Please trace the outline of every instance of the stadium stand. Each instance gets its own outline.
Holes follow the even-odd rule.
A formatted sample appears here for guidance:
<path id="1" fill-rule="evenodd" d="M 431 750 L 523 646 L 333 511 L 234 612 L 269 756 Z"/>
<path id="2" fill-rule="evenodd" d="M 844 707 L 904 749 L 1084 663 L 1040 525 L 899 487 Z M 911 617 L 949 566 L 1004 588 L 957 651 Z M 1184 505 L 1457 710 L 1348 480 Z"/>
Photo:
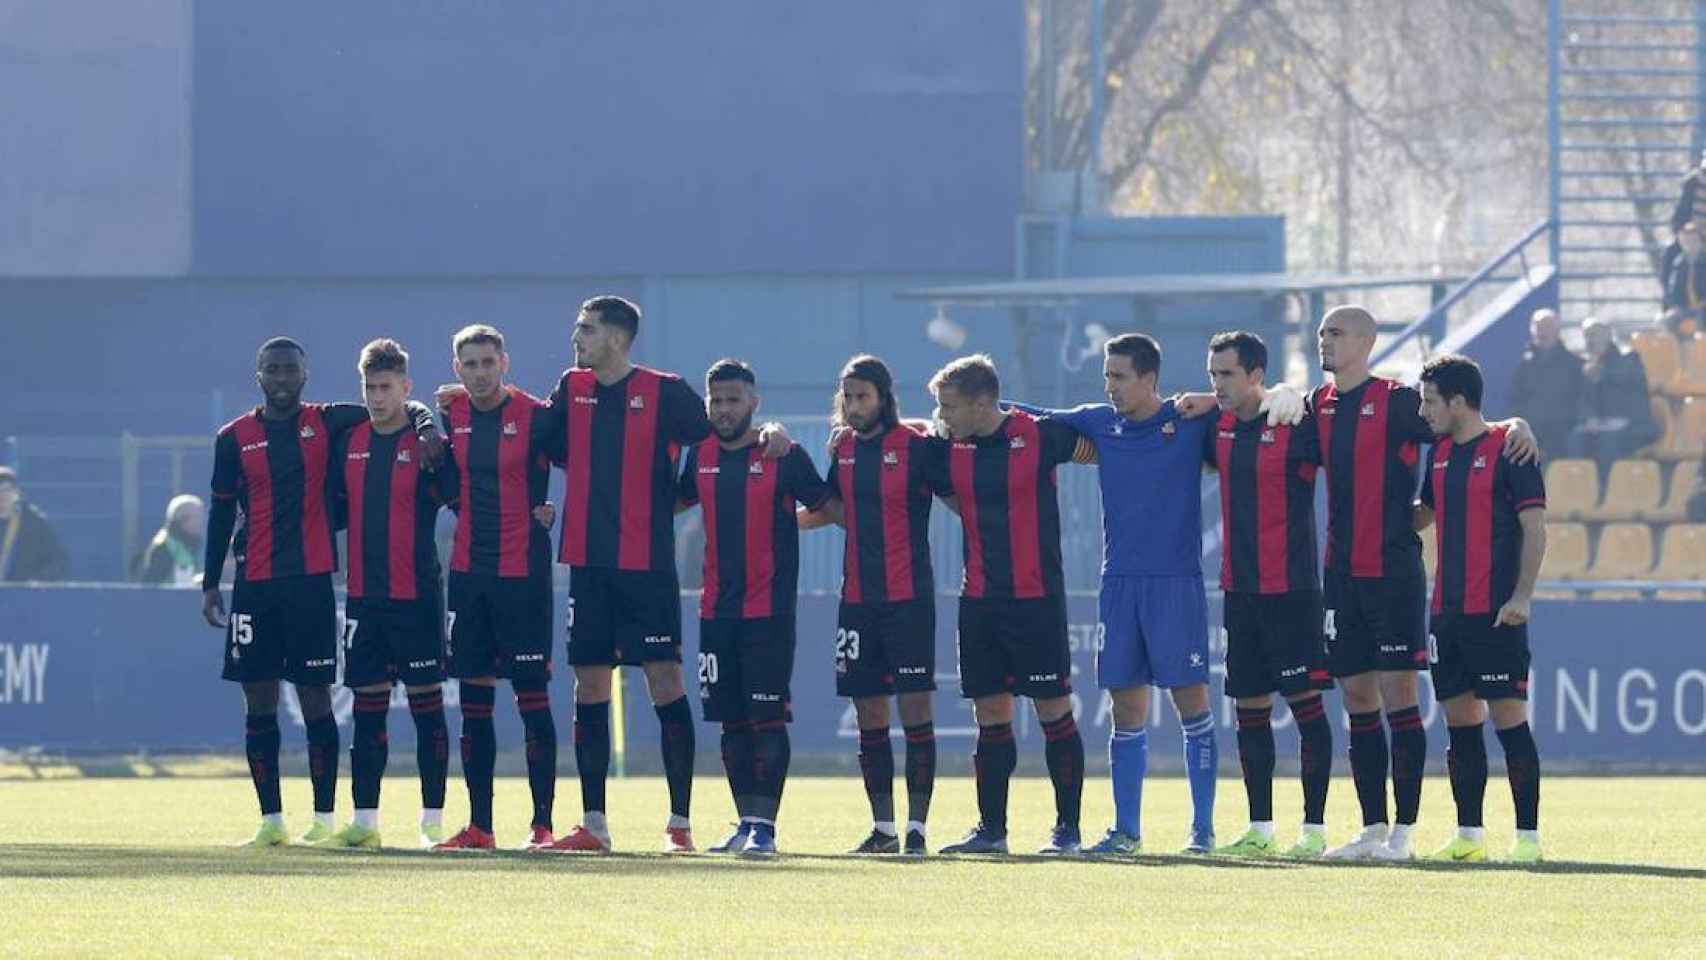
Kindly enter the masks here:
<path id="1" fill-rule="evenodd" d="M 1590 554 L 1588 533 L 1585 525 L 1571 522 L 1550 522 L 1546 525 L 1547 537 L 1547 549 L 1539 575 L 1542 580 L 1572 580 L 1581 578 L 1588 570 Z"/>
<path id="2" fill-rule="evenodd" d="M 1657 461 L 1645 459 L 1625 459 L 1613 463 L 1600 503 L 1580 512 L 1581 519 L 1594 522 L 1631 521 L 1641 518 L 1644 512 L 1657 509 L 1663 498 L 1663 487 L 1660 465 Z"/>
<path id="3" fill-rule="evenodd" d="M 1599 505 L 1600 488 L 1597 470 L 1593 461 L 1584 459 L 1560 459 L 1552 462 L 1547 468 L 1545 478 L 1549 516 L 1558 520 L 1578 520 Z"/>

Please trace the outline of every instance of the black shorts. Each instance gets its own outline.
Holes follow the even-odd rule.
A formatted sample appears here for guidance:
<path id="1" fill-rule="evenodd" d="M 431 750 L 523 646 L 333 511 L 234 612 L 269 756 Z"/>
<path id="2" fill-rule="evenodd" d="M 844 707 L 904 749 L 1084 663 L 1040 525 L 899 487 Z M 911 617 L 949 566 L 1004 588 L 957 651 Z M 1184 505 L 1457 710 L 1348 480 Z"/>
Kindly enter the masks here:
<path id="1" fill-rule="evenodd" d="M 796 645 L 795 619 L 790 615 L 767 618 L 701 620 L 698 680 L 705 721 L 714 722 L 764 721 L 773 719 L 792 720 L 790 684 Z"/>
<path id="2" fill-rule="evenodd" d="M 449 675 L 459 678 L 495 677 L 516 680 L 549 680 L 551 665 L 553 587 L 546 577 L 509 578 L 454 572 L 449 575 Z"/>
<path id="3" fill-rule="evenodd" d="M 1329 572 L 1325 579 L 1323 631 L 1327 641 L 1328 667 L 1332 677 L 1344 677 L 1375 671 L 1423 670 L 1428 666 L 1425 644 L 1428 597 L 1426 579 L 1406 577 L 1377 579 L 1354 578 Z"/>
<path id="4" fill-rule="evenodd" d="M 933 596 L 892 603 L 840 603 L 834 647 L 834 667 L 837 696 L 856 698 L 935 690 L 935 642 L 936 610 Z"/>
<path id="5" fill-rule="evenodd" d="M 1071 663 L 1065 602 L 1061 596 L 1030 599 L 983 599 L 962 597 L 959 604 L 958 654 L 962 696 L 969 699 L 1007 692 L 1037 699 L 1049 699 L 1071 694 Z"/>
<path id="6" fill-rule="evenodd" d="M 1224 597 L 1224 624 L 1227 635 L 1225 695 L 1234 698 L 1256 697 L 1276 692 L 1288 698 L 1314 690 L 1330 689 L 1333 685 L 1327 667 L 1323 628 L 1324 619 L 1321 595 L 1314 591 L 1294 591 L 1282 594 L 1266 595 L 1228 591 Z"/>
<path id="7" fill-rule="evenodd" d="M 572 665 L 636 665 L 659 661 L 681 662 L 681 628 L 680 589 L 675 574 L 651 571 L 628 571 L 599 567 L 575 567 L 571 572 L 570 598 L 566 621 L 568 662 Z"/>
<path id="8" fill-rule="evenodd" d="M 1514 699 L 1527 701 L 1531 659 L 1527 626 L 1494 626 L 1495 615 L 1438 614 L 1432 620 L 1428 652 L 1436 700 L 1444 701 L 1468 692 L 1480 700 Z"/>
<path id="9" fill-rule="evenodd" d="M 284 680 L 303 685 L 329 685 L 336 680 L 338 645 L 336 603 L 330 574 L 321 574 L 251 582 L 240 578 L 234 586 L 224 653 L 223 679 L 244 683 Z"/>
<path id="10" fill-rule="evenodd" d="M 342 634 L 344 650 L 344 685 L 353 688 L 400 681 L 406 685 L 426 685 L 442 682 L 446 676 L 446 619 L 440 590 L 435 589 L 423 599 L 410 601 L 347 599 Z"/>

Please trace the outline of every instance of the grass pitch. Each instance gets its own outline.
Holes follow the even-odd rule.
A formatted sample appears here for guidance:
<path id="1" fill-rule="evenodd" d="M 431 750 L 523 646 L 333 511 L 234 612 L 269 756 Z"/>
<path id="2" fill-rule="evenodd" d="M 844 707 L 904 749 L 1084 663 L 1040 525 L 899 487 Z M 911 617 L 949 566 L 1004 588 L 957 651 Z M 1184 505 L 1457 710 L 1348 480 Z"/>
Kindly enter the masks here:
<path id="1" fill-rule="evenodd" d="M 667 806 L 657 779 L 612 781 L 610 802 L 618 855 L 588 858 L 504 853 L 481 857 L 432 855 L 412 850 L 418 794 L 411 776 L 387 782 L 384 822 L 393 849 L 373 854 L 289 849 L 244 852 L 227 846 L 251 833 L 256 819 L 250 787 L 244 779 L 114 779 L 0 783 L 0 900 L 6 912 L 0 955 L 308 956 L 755 955 L 989 956 L 1060 954 L 1171 956 L 1700 956 L 1706 953 L 1706 860 L 1695 828 L 1706 791 L 1703 778 L 1551 779 L 1544 786 L 1542 826 L 1550 862 L 1536 868 L 1259 863 L 1174 857 L 1188 819 L 1187 785 L 1180 779 L 1151 780 L 1145 794 L 1145 856 L 1134 862 L 867 860 L 839 856 L 869 829 L 862 788 L 854 778 L 802 778 L 789 783 L 781 824 L 782 859 L 768 863 L 655 855 Z M 1053 815 L 1047 780 L 1015 781 L 1011 822 L 1016 852 L 1040 845 Z M 937 786 L 931 847 L 952 841 L 975 817 L 970 781 L 947 778 Z M 697 780 L 696 830 L 701 847 L 718 841 L 733 812 L 720 779 Z M 529 811 L 525 780 L 505 779 L 497 787 L 499 843 L 519 844 Z M 1432 777 L 1424 801 L 1419 845 L 1426 850 L 1448 838 L 1453 811 L 1443 777 Z M 1511 841 L 1508 792 L 1496 777 L 1488 794 L 1490 849 L 1501 854 Z M 1333 843 L 1348 838 L 1358 821 L 1350 782 L 1334 784 L 1328 826 Z M 1243 786 L 1221 781 L 1218 829 L 1224 843 L 1243 827 Z M 1099 833 L 1112 812 L 1105 779 L 1087 784 L 1086 834 Z M 1299 815 L 1295 783 L 1276 784 L 1281 840 L 1290 843 Z M 293 833 L 305 825 L 308 785 L 290 779 L 285 796 Z M 572 825 L 579 805 L 570 774 L 560 782 L 559 829 Z M 466 817 L 455 781 L 447 823 L 453 831 Z M 347 780 L 340 785 L 340 824 L 347 816 Z"/>

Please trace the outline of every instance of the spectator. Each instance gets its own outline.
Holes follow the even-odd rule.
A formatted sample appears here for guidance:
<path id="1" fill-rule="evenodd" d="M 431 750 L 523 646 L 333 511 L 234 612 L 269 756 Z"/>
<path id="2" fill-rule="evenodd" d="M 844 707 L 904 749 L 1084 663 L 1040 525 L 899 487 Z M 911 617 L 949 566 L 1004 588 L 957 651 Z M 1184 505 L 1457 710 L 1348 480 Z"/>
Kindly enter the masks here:
<path id="1" fill-rule="evenodd" d="M 69 559 L 46 517 L 38 508 L 24 500 L 16 473 L 11 467 L 0 467 L 0 581 L 61 581 L 68 577 Z"/>
<path id="2" fill-rule="evenodd" d="M 1673 209 L 1671 224 L 1673 231 L 1679 231 L 1684 224 L 1696 218 L 1696 204 L 1702 187 L 1706 185 L 1706 151 L 1700 157 L 1699 166 L 1686 175 L 1681 185 L 1679 198 Z"/>
<path id="3" fill-rule="evenodd" d="M 1680 330 L 1685 323 L 1692 322 L 1693 329 L 1699 329 L 1703 310 L 1706 310 L 1706 223 L 1700 220 L 1686 222 L 1677 233 L 1677 251 L 1674 256 L 1667 258 L 1663 276 L 1663 305 L 1667 312 L 1676 311 L 1680 314 L 1672 325 L 1672 330 Z"/>
<path id="4" fill-rule="evenodd" d="M 164 586 L 187 587 L 198 585 L 202 557 L 205 515 L 204 503 L 194 495 L 185 494 L 174 497 L 168 504 L 164 523 L 134 562 L 132 571 L 134 579 L 140 582 Z"/>
<path id="5" fill-rule="evenodd" d="M 1560 318 L 1555 310 L 1544 308 L 1533 312 L 1530 326 L 1531 346 L 1519 362 L 1513 374 L 1510 405 L 1512 413 L 1528 420 L 1544 453 L 1551 456 L 1561 455 L 1568 447 L 1571 432 L 1577 423 L 1576 412 L 1585 383 L 1582 360 L 1562 343 L 1560 333 Z"/>
<path id="6" fill-rule="evenodd" d="M 1583 325 L 1587 356 L 1583 367 L 1584 385 L 1580 410 L 1581 422 L 1571 433 L 1571 456 L 1591 457 L 1599 463 L 1602 480 L 1615 460 L 1629 456 L 1659 439 L 1660 430 L 1652 415 L 1646 374 L 1638 355 L 1624 351 L 1616 343 L 1611 326 L 1591 317 Z"/>

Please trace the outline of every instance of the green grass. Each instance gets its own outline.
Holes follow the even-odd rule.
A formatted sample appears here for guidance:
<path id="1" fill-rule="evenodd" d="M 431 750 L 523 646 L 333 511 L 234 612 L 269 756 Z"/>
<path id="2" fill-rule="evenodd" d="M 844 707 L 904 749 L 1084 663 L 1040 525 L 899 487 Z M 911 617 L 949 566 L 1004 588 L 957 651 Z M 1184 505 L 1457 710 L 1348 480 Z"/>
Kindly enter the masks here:
<path id="1" fill-rule="evenodd" d="M 1187 820 L 1189 799 L 1182 779 L 1151 780 L 1146 795 L 1146 843 L 1156 854 L 1131 863 L 1055 862 L 1020 856 L 1003 862 L 867 861 L 837 856 L 868 829 L 863 794 L 856 778 L 816 778 L 790 783 L 779 837 L 786 855 L 774 864 L 655 855 L 666 808 L 661 781 L 646 778 L 611 783 L 617 856 L 584 859 L 516 854 L 450 858 L 412 850 L 417 795 L 412 778 L 388 783 L 385 823 L 396 850 L 373 854 L 303 850 L 239 851 L 227 846 L 253 832 L 251 787 L 242 779 L 114 779 L 0 783 L 0 955 L 485 956 L 559 954 L 995 956 L 1024 954 L 1386 956 L 1699 956 L 1706 952 L 1706 861 L 1696 828 L 1706 787 L 1702 778 L 1552 779 L 1545 784 L 1543 827 L 1551 862 L 1536 868 L 1249 863 L 1172 857 Z M 1013 788 L 1014 849 L 1034 849 L 1053 815 L 1047 781 L 1022 779 Z M 932 845 L 947 842 L 974 819 L 970 782 L 951 778 L 938 784 Z M 718 840 L 732 811 L 720 780 L 700 777 L 696 821 L 701 846 Z M 499 843 L 518 844 L 529 811 L 524 780 L 498 784 Z M 1452 808 L 1443 778 L 1434 777 L 1424 801 L 1420 846 L 1430 848 L 1448 837 Z M 1328 828 L 1335 843 L 1352 833 L 1357 819 L 1350 783 L 1335 781 Z M 1510 844 L 1508 793 L 1496 778 L 1488 795 L 1491 846 L 1499 854 Z M 1243 787 L 1224 780 L 1217 824 L 1224 842 L 1242 829 Z M 1099 832 L 1111 812 L 1105 779 L 1092 779 L 1086 795 L 1086 832 Z M 1299 814 L 1293 782 L 1277 788 L 1282 841 L 1289 843 Z M 560 783 L 559 827 L 572 825 L 579 806 L 572 775 Z M 303 826 L 307 784 L 285 784 L 293 832 Z M 466 816 L 453 781 L 452 830 Z"/>

